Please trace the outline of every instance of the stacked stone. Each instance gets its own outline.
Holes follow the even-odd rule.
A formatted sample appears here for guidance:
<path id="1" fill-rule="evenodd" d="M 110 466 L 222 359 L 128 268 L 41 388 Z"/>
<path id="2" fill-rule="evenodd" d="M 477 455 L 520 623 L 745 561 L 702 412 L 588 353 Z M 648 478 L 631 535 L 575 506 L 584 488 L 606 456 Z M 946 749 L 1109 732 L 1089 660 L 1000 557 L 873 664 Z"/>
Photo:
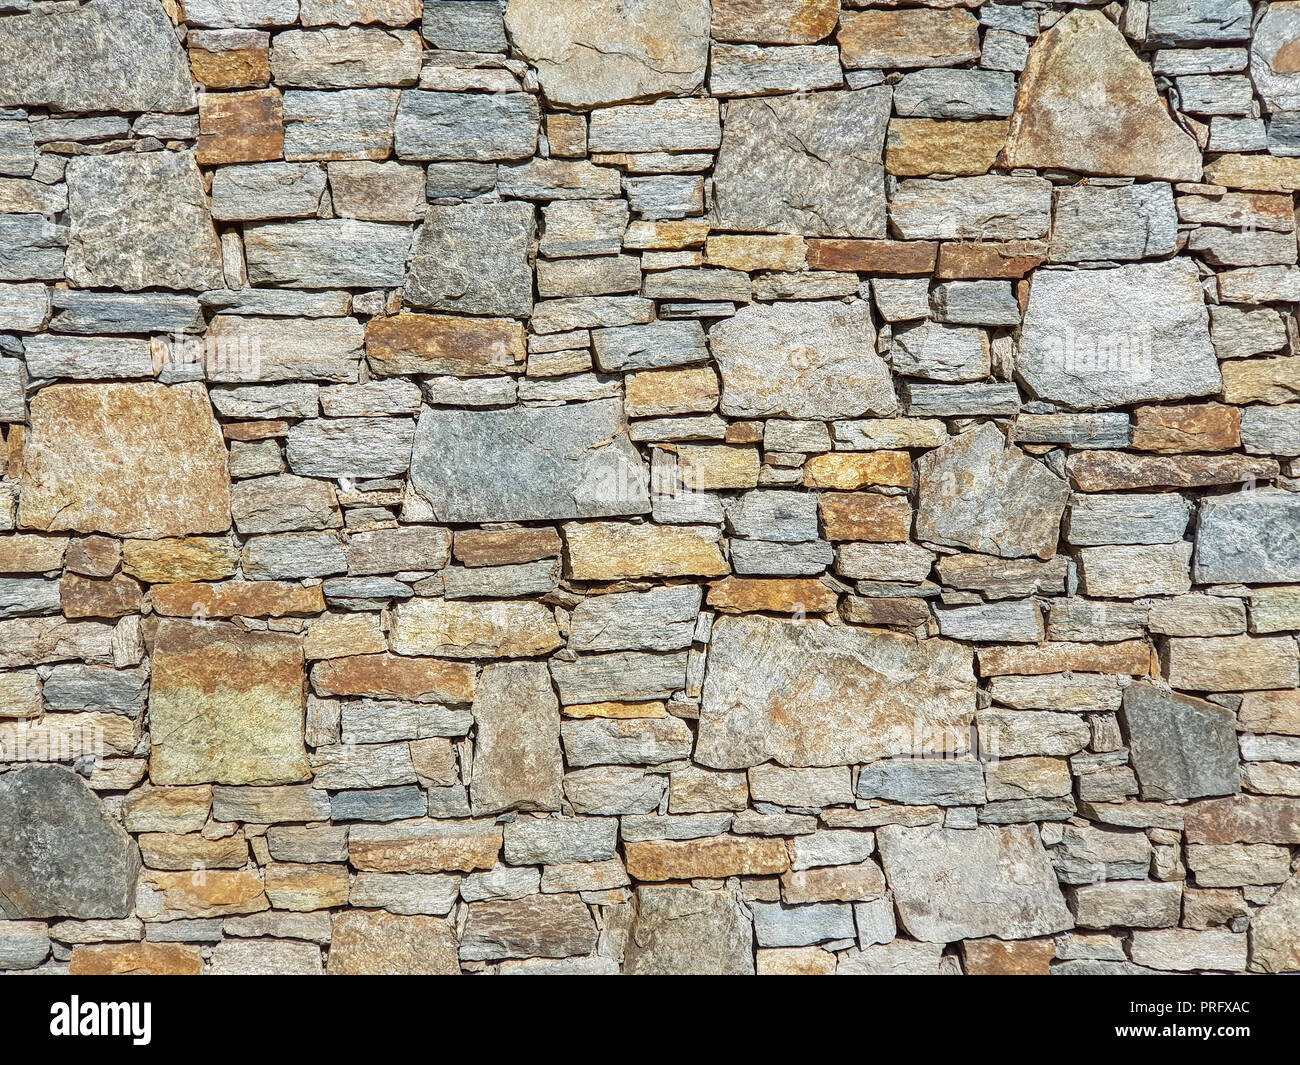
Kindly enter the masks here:
<path id="1" fill-rule="evenodd" d="M 1241 0 L 862 0 L 256 0 L 6 0 L 0 31 L 0 970 L 201 973 L 985 973 L 1276 972 L 1300 970 L 1300 288 L 1294 195 L 1300 188 L 1300 3 Z"/>

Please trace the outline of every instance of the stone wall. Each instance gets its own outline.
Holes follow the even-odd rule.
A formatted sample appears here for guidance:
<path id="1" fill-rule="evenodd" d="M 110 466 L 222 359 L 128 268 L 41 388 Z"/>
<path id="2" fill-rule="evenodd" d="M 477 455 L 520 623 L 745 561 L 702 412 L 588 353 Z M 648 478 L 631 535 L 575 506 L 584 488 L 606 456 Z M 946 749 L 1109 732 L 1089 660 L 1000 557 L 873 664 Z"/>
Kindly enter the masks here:
<path id="1" fill-rule="evenodd" d="M 897 973 L 1280 971 L 1300 969 L 1300 327 L 1294 194 L 1300 187 L 1300 3 L 1241 0 L 712 0 L 119 0 L 0 0 L 0 970 L 98 972 Z"/>

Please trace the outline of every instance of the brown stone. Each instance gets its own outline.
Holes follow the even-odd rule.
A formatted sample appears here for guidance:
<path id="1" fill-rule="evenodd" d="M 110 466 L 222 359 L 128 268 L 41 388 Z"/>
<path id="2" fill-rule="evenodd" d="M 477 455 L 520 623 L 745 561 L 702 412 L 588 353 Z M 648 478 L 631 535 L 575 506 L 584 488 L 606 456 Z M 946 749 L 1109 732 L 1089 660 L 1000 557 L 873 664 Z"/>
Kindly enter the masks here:
<path id="1" fill-rule="evenodd" d="M 1169 458 L 1134 454 L 1129 451 L 1078 451 L 1068 458 L 1067 468 L 1073 487 L 1079 491 L 1100 492 L 1147 488 L 1183 488 L 1204 487 L 1275 478 L 1279 471 L 1277 460 L 1235 455 L 1181 455 Z"/>
<path id="2" fill-rule="evenodd" d="M 187 38 L 192 77 L 195 82 L 204 85 L 207 90 L 222 90 L 266 87 L 270 82 L 269 44 L 270 34 L 255 30 L 234 30 L 214 31 L 192 30 Z"/>
<path id="3" fill-rule="evenodd" d="M 587 154 L 587 133 L 586 116 L 579 114 L 555 114 L 546 116 L 545 121 L 546 136 L 552 158 L 575 159 L 584 158 Z"/>
<path id="4" fill-rule="evenodd" d="M 575 580 L 609 581 L 640 577 L 722 576 L 730 571 L 720 547 L 716 528 L 702 526 L 664 526 L 618 522 L 576 522 L 563 525 L 568 574 Z"/>
<path id="5" fill-rule="evenodd" d="M 430 658 L 384 654 L 356 655 L 319 662 L 311 668 L 312 689 L 319 695 L 353 696 L 464 704 L 472 702 L 475 686 L 475 668 L 469 663 Z"/>
<path id="6" fill-rule="evenodd" d="M 275 909 L 305 912 L 347 905 L 349 898 L 349 871 L 345 864 L 308 864 L 273 862 L 264 866 L 265 893 Z"/>
<path id="7" fill-rule="evenodd" d="M 67 618 L 107 618 L 120 617 L 136 613 L 140 610 L 143 595 L 140 585 L 129 577 L 119 574 L 108 580 L 97 580 L 67 573 L 60 581 L 60 597 L 62 612 Z"/>
<path id="8" fill-rule="evenodd" d="M 1005 144 L 1008 126 L 1005 120 L 981 121 L 951 121 L 920 118 L 896 118 L 891 119 L 886 140 L 885 164 L 888 172 L 903 177 L 923 177 L 933 175 L 973 176 L 986 174 L 993 165 Z"/>
<path id="9" fill-rule="evenodd" d="M 887 597 L 876 598 L 850 595 L 844 597 L 840 605 L 840 615 L 845 621 L 855 624 L 911 629 L 924 625 L 930 620 L 930 609 L 925 599 L 906 597 L 897 598 Z"/>
<path id="10" fill-rule="evenodd" d="M 756 953 L 756 975 L 832 975 L 836 968 L 836 954 L 817 946 L 805 947 L 759 949 Z"/>
<path id="11" fill-rule="evenodd" d="M 240 557 L 239 547 L 228 539 L 212 537 L 186 537 L 160 540 L 127 540 L 122 547 L 122 564 L 125 572 L 147 583 L 173 583 L 220 580 L 233 574 L 238 566 Z"/>
<path id="12" fill-rule="evenodd" d="M 628 874 L 637 881 L 658 881 L 780 874 L 790 868 L 784 840 L 754 837 L 720 836 L 682 841 L 662 840 L 625 843 Z"/>
<path id="13" fill-rule="evenodd" d="M 1131 446 L 1136 450 L 1171 454 L 1223 451 L 1239 448 L 1241 413 L 1236 407 L 1211 403 L 1174 406 L 1146 406 L 1136 408 Z"/>
<path id="14" fill-rule="evenodd" d="M 839 0 L 714 0 L 712 7 L 711 35 L 714 40 L 736 42 L 776 44 L 814 44 L 833 32 L 839 17 Z"/>
<path id="15" fill-rule="evenodd" d="M 869 486 L 912 487 L 912 472 L 910 454 L 900 451 L 874 451 L 861 453 L 837 451 L 811 456 L 803 467 L 805 487 L 850 491 Z"/>
<path id="16" fill-rule="evenodd" d="M 710 583 L 707 604 L 724 613 L 746 613 L 762 611 L 790 614 L 820 614 L 835 610 L 838 597 L 835 591 L 816 579 L 746 578 L 732 576 Z"/>
<path id="17" fill-rule="evenodd" d="M 787 871 L 781 875 L 781 892 L 783 901 L 791 905 L 820 902 L 849 901 L 869 901 L 882 897 L 886 891 L 885 877 L 880 867 L 870 860 L 859 864 L 847 866 L 820 867 L 799 871 Z"/>
<path id="18" fill-rule="evenodd" d="M 156 585 L 151 588 L 150 598 L 156 613 L 165 616 L 223 618 L 236 616 L 251 617 L 280 617 L 318 614 L 327 609 L 321 586 L 305 587 L 292 582 L 231 580 L 213 584 L 189 582 Z"/>
<path id="19" fill-rule="evenodd" d="M 502 829 L 487 822 L 445 822 L 416 820 L 375 826 L 355 827 L 349 833 L 349 861 L 356 869 L 379 872 L 428 873 L 447 871 L 469 872 L 493 868 L 502 846 Z"/>
<path id="20" fill-rule="evenodd" d="M 69 963 L 69 974 L 79 976 L 150 975 L 200 975 L 202 968 L 202 957 L 198 945 L 146 942 L 90 944 L 73 947 Z"/>
<path id="21" fill-rule="evenodd" d="M 229 477 L 226 452 L 202 384 L 99 383 L 53 385 L 41 390 L 31 402 L 32 435 L 26 450 L 20 521 L 25 528 L 95 532 L 151 538 L 224 531 L 230 527 Z"/>
<path id="22" fill-rule="evenodd" d="M 1142 639 L 1104 644 L 1057 642 L 1034 646 L 984 646 L 977 649 L 979 672 L 982 677 L 1009 675 L 1042 675 L 1069 672 L 1101 673 L 1117 675 L 1146 676 L 1151 672 L 1152 654 L 1150 646 Z"/>
<path id="23" fill-rule="evenodd" d="M 1184 826 L 1188 843 L 1214 845 L 1267 843 L 1272 844 L 1300 845 L 1300 798 L 1244 795 L 1193 802 L 1185 808 Z"/>
<path id="24" fill-rule="evenodd" d="M 416 597 L 395 605 L 390 627 L 390 646 L 397 654 L 424 655 L 451 658 L 508 658 L 544 655 L 563 645 L 564 641 L 557 629 L 553 613 L 546 605 L 530 600 L 471 601 Z"/>
<path id="25" fill-rule="evenodd" d="M 378 614 L 369 612 L 354 613 L 322 614 L 311 622 L 304 637 L 304 655 L 309 660 L 329 659 L 384 652 L 386 643 Z"/>
<path id="26" fill-rule="evenodd" d="M 942 279 L 1021 279 L 1046 261 L 1048 247 L 1044 241 L 1025 241 L 944 243 L 940 248 L 936 276 Z"/>
<path id="27" fill-rule="evenodd" d="M 479 529 L 459 530 L 455 532 L 452 553 L 459 562 L 470 567 L 520 564 L 559 556 L 563 545 L 558 533 L 552 528 L 523 528 L 519 529 Z"/>
<path id="28" fill-rule="evenodd" d="M 809 239 L 807 249 L 807 261 L 810 269 L 908 276 L 931 275 L 935 270 L 939 245 L 933 242 L 912 242 L 887 240 Z"/>
<path id="29" fill-rule="evenodd" d="M 688 369 L 648 371 L 631 374 L 625 380 L 625 409 L 629 417 L 654 417 L 712 411 L 717 407 L 719 390 L 716 372 L 711 366 Z"/>
<path id="30" fill-rule="evenodd" d="M 1223 383 L 1223 398 L 1227 403 L 1240 405 L 1256 403 L 1275 405 L 1300 401 L 1300 356 L 1269 359 L 1229 359 L 1221 364 Z"/>
<path id="31" fill-rule="evenodd" d="M 1166 641 L 1161 657 L 1170 685 L 1177 689 L 1204 692 L 1216 692 L 1295 688 L 1300 682 L 1300 668 L 1295 641 L 1289 637 L 1254 637 L 1242 635 L 1211 638 L 1171 638 Z"/>
<path id="32" fill-rule="evenodd" d="M 198 833 L 147 832 L 140 835 L 138 840 L 144 865 L 151 869 L 178 871 L 199 868 L 242 868 L 247 864 L 249 855 L 248 844 L 242 834 L 216 839 L 208 839 Z"/>
<path id="33" fill-rule="evenodd" d="M 914 9 L 895 10 L 842 11 L 838 36 L 843 65 L 849 69 L 875 68 L 880 69 L 952 66 L 980 57 L 979 20 L 967 10 Z"/>
<path id="34" fill-rule="evenodd" d="M 334 914 L 327 970 L 329 974 L 348 975 L 456 975 L 460 972 L 456 938 L 451 925 L 442 918 L 418 915 L 408 916 L 389 913 L 382 910 L 351 910 Z"/>
<path id="35" fill-rule="evenodd" d="M 68 572 L 90 577 L 108 578 L 115 572 L 122 558 L 123 550 L 122 542 L 114 538 L 96 535 L 74 539 L 68 547 L 65 565 Z"/>
<path id="36" fill-rule="evenodd" d="M 366 355 L 371 369 L 376 375 L 433 374 L 469 377 L 497 375 L 523 369 L 526 358 L 524 327 L 519 323 L 508 319 L 469 318 L 446 315 L 403 314 L 372 319 L 366 330 Z"/>
<path id="37" fill-rule="evenodd" d="M 908 540 L 911 523 L 911 507 L 906 497 L 880 495 L 866 492 L 827 493 L 818 500 L 824 536 L 831 541 L 902 542 Z"/>
<path id="38" fill-rule="evenodd" d="M 199 94 L 199 134 L 195 156 L 199 164 L 208 166 L 236 163 L 276 160 L 282 158 L 284 146 L 284 117 L 282 96 L 278 89 L 264 89 L 243 92 Z"/>
<path id="39" fill-rule="evenodd" d="M 1288 194 L 1300 191 L 1300 159 L 1267 155 L 1255 155 L 1225 154 L 1205 162 L 1204 179 L 1207 183 L 1228 188 Z"/>
<path id="40" fill-rule="evenodd" d="M 549 895 L 535 895 L 516 900 L 489 900 L 468 904 L 468 917 L 462 937 L 460 955 L 467 960 L 493 960 L 509 958 L 535 958 L 566 957 L 589 954 L 596 947 L 597 931 L 587 907 L 575 893 Z"/>
<path id="41" fill-rule="evenodd" d="M 222 426 L 223 435 L 229 440 L 248 442 L 283 437 L 287 435 L 290 427 L 288 422 L 280 420 L 263 420 L 234 423 L 227 423 Z"/>
<path id="42" fill-rule="evenodd" d="M 134 791 L 124 799 L 122 807 L 124 825 L 129 832 L 156 832 L 183 833 L 196 832 L 206 824 L 212 803 L 212 788 L 209 784 L 189 787 L 158 788 L 147 785 Z"/>
<path id="43" fill-rule="evenodd" d="M 259 912 L 268 909 L 269 905 L 259 873 L 251 870 L 226 871 L 213 870 L 174 872 L 143 870 L 140 879 L 140 896 L 137 906 L 137 913 L 146 920 L 162 917 L 169 919 L 188 917 L 195 918 L 218 917 Z"/>
<path id="44" fill-rule="evenodd" d="M 1284 691 L 1265 691 L 1245 693 L 1238 714 L 1240 725 L 1243 730 L 1263 734 L 1300 736 L 1300 690 Z"/>
<path id="45" fill-rule="evenodd" d="M 0 573 L 9 574 L 29 573 L 34 574 L 62 570 L 69 541 L 67 537 L 57 536 L 45 536 L 18 533 L 0 537 Z"/>
<path id="46" fill-rule="evenodd" d="M 1055 943 L 1049 939 L 1006 941 L 998 939 L 977 939 L 963 941 L 962 948 L 966 975 L 1050 975 L 1050 964 L 1056 957 Z"/>
<path id="47" fill-rule="evenodd" d="M 709 222 L 691 219 L 676 221 L 635 221 L 630 224 L 624 236 L 624 247 L 628 249 L 647 250 L 680 250 L 703 245 L 710 230 Z"/>

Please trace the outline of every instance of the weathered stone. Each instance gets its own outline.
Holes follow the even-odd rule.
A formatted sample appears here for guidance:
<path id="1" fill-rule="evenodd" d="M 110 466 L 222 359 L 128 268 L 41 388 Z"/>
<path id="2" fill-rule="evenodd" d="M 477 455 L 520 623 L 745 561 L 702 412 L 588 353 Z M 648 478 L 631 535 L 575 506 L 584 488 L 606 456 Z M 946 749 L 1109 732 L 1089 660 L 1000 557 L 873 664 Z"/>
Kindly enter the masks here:
<path id="1" fill-rule="evenodd" d="M 790 866 L 783 841 L 732 836 L 716 836 L 702 839 L 629 841 L 625 844 L 628 872 L 635 879 L 647 881 L 685 880 L 703 878 L 720 878 L 739 875 L 760 875 L 784 872 Z"/>
<path id="2" fill-rule="evenodd" d="M 403 283 L 403 268 L 410 245 L 410 230 L 406 227 L 342 218 L 264 224 L 245 228 L 243 233 L 249 280 L 253 284 L 294 285 L 309 289 L 324 289 L 340 287 L 397 287 Z"/>
<path id="3" fill-rule="evenodd" d="M 1059 21 L 1033 44 L 1021 83 L 1004 158 L 1011 167 L 1055 167 L 1087 174 L 1120 175 L 1171 181 L 1200 181 L 1202 168 L 1199 146 L 1175 125 L 1159 98 L 1150 71 L 1134 53 L 1117 28 L 1100 11 L 1075 11 Z"/>
<path id="4" fill-rule="evenodd" d="M 1135 928 L 1165 928 L 1179 924 L 1183 888 L 1177 883 L 1156 883 L 1135 880 L 1126 881 L 1090 883 L 1074 888 L 1068 895 L 1076 926 L 1088 929 L 1102 929 L 1114 927 Z"/>
<path id="5" fill-rule="evenodd" d="M 1250 458 L 1238 455 L 1180 455 L 1169 458 L 1116 451 L 1078 451 L 1067 460 L 1067 470 L 1075 489 L 1086 492 L 1099 492 L 1146 488 L 1189 488 L 1232 484 L 1276 477 L 1275 460 Z"/>
<path id="6" fill-rule="evenodd" d="M 394 126 L 396 154 L 399 159 L 421 161 L 459 160 L 489 162 L 523 160 L 531 156 L 536 148 L 539 122 L 538 103 L 532 95 L 520 93 L 477 94 L 407 90 L 401 93 Z"/>
<path id="7" fill-rule="evenodd" d="M 895 112 L 902 116 L 939 119 L 975 120 L 987 118 L 1004 118 L 1012 114 L 1015 100 L 1015 77 L 1012 73 L 986 69 L 954 69 L 933 68 L 914 71 L 902 76 L 895 88 L 894 99 Z"/>
<path id="8" fill-rule="evenodd" d="M 756 616 L 720 619 L 715 625 L 704 690 L 696 761 L 717 768 L 744 768 L 772 759 L 784 765 L 831 765 L 870 761 L 915 750 L 959 750 L 973 711 L 973 684 L 968 655 L 942 640 L 916 643 L 904 637 L 824 626 L 818 622 L 793 623 Z M 893 697 L 901 690 L 883 680 L 886 675 L 908 677 L 907 711 Z M 822 686 L 813 700 L 792 697 L 802 681 L 816 679 Z M 817 708 L 813 717 L 789 716 L 790 707 Z M 809 662 L 824 662 L 825 669 L 809 670 Z M 861 694 L 867 690 L 877 693 L 867 700 Z"/>
<path id="9" fill-rule="evenodd" d="M 1235 794 L 1240 788 L 1235 720 L 1232 712 L 1214 704 L 1173 694 L 1164 694 L 1149 684 L 1135 684 L 1126 691 L 1122 711 L 1131 749 L 1131 757 L 1141 788 L 1143 800 L 1189 799 L 1209 795 Z"/>
<path id="10" fill-rule="evenodd" d="M 140 859 L 135 843 L 112 818 L 76 773 L 63 766 L 19 766 L 0 776 L 0 829 L 8 843 L 0 857 L 0 913 L 9 918 L 75 917 L 80 918 L 122 918 L 131 914 Z"/>
<path id="11" fill-rule="evenodd" d="M 1265 488 L 1257 491 L 1209 497 L 1202 501 L 1197 531 L 1195 573 L 1198 582 L 1212 583 L 1245 582 L 1280 582 L 1300 580 L 1300 497 L 1290 493 Z"/>
<path id="12" fill-rule="evenodd" d="M 561 729 L 566 758 L 569 766 L 586 766 L 602 764 L 647 764 L 654 765 L 690 757 L 693 741 L 692 733 L 682 721 L 674 717 L 625 718 L 597 718 L 562 722 Z"/>
<path id="13" fill-rule="evenodd" d="M 963 762 L 946 759 L 898 759 L 878 762 L 864 768 L 859 775 L 855 793 L 859 798 L 880 799 L 912 805 L 967 806 L 983 805 L 986 800 L 983 767 L 977 762 Z"/>
<path id="14" fill-rule="evenodd" d="M 1286 637 L 1253 637 L 1243 636 L 1215 638 L 1175 638 L 1168 640 L 1162 652 L 1163 663 L 1170 683 L 1174 688 L 1202 692 L 1243 691 L 1296 687 L 1300 682 L 1300 667 L 1294 642 Z"/>
<path id="15" fill-rule="evenodd" d="M 1300 71 L 1295 70 L 1294 47 L 1297 34 L 1297 9 L 1284 3 L 1269 8 L 1256 27 L 1251 47 L 1250 73 L 1267 111 L 1292 111 L 1300 109 Z M 1233 39 L 1250 39 L 1251 11 L 1246 8 L 1235 12 Z"/>
<path id="16" fill-rule="evenodd" d="M 529 316 L 532 311 L 532 281 L 526 258 L 534 229 L 533 209 L 524 203 L 472 204 L 430 207 L 415 242 L 405 290 L 406 299 L 412 306 L 474 314 Z"/>
<path id="17" fill-rule="evenodd" d="M 475 815 L 495 813 L 511 808 L 550 810 L 558 809 L 563 795 L 563 767 L 559 736 L 559 712 L 547 669 L 539 663 L 494 664 L 485 668 L 473 708 L 478 733 L 470 792 Z"/>
<path id="18" fill-rule="evenodd" d="M 1247 936 L 1224 930 L 1195 931 L 1186 929 L 1167 929 L 1154 931 L 1138 931 L 1132 935 L 1131 955 L 1134 963 L 1155 969 L 1178 971 L 1209 970 L 1240 971 L 1245 969 L 1247 960 Z"/>
<path id="19" fill-rule="evenodd" d="M 1175 209 L 1171 186 L 1165 183 L 1137 184 L 1112 188 L 1080 185 L 1063 188 L 1057 191 L 1049 258 L 1055 262 L 1120 261 L 1169 256 L 1176 250 L 1179 216 Z"/>
<path id="20" fill-rule="evenodd" d="M 453 928 L 443 919 L 426 916 L 402 916 L 382 911 L 348 911 L 335 914 L 330 942 L 328 973 L 344 975 L 454 975 L 459 973 L 458 948 Z"/>
<path id="21" fill-rule="evenodd" d="M 959 176 L 985 175 L 993 165 L 1005 142 L 1008 124 L 1001 121 L 957 122 L 923 118 L 913 119 L 895 119 L 889 125 L 885 156 L 886 168 L 889 173 L 902 177 L 924 177 L 936 174 Z"/>
<path id="22" fill-rule="evenodd" d="M 286 160 L 383 160 L 392 154 L 394 139 L 394 123 L 401 93 L 395 89 L 347 89 L 327 92 L 291 90 L 283 95 L 283 153 Z"/>
<path id="23" fill-rule="evenodd" d="M 1181 595 L 1191 590 L 1190 567 L 1192 545 L 1181 541 L 1173 544 L 1118 546 L 1083 548 L 1077 552 L 1081 589 L 1085 594 L 1102 598 L 1130 599 L 1145 595 Z"/>
<path id="24" fill-rule="evenodd" d="M 996 939 L 966 940 L 962 947 L 966 975 L 1050 975 L 1051 969 L 1050 963 L 1056 958 L 1056 947 L 1052 940 L 1006 941 Z"/>
<path id="25" fill-rule="evenodd" d="M 1054 933 L 1072 926 L 1073 921 L 1058 888 L 1054 873 L 1035 826 L 989 827 L 960 831 L 936 827 L 914 828 L 887 825 L 876 832 L 882 860 L 904 930 L 921 941 L 943 942 L 994 935 L 1006 939 L 1019 939 Z"/>
<path id="26" fill-rule="evenodd" d="M 1030 240 L 1046 236 L 1051 224 L 1051 185 L 1042 179 L 1033 177 L 990 176 L 954 178 L 949 180 L 910 179 L 902 182 L 889 204 L 890 232 L 904 240 Z"/>
<path id="27" fill-rule="evenodd" d="M 1055 553 L 1061 516 L 1070 492 L 1064 481 L 1014 447 L 1008 447 L 995 425 L 989 423 L 954 439 L 918 460 L 919 501 L 917 515 L 917 539 L 949 546 L 958 546 L 1010 558 L 1034 555 L 1046 560 Z"/>
<path id="28" fill-rule="evenodd" d="M 517 901 L 493 900 L 471 903 L 468 908 L 468 919 L 460 944 L 460 957 L 464 960 L 493 960 L 505 958 L 560 958 L 589 953 L 596 946 L 597 932 L 586 906 L 573 894 L 531 896 Z"/>
<path id="29" fill-rule="evenodd" d="M 1251 967 L 1270 973 L 1294 972 L 1300 970 L 1300 877 L 1292 876 L 1251 919 Z"/>
<path id="30" fill-rule="evenodd" d="M 176 943 L 139 942 L 135 943 L 85 945 L 74 947 L 69 963 L 69 974 L 76 976 L 148 975 L 155 976 L 200 975 L 203 963 L 199 946 Z"/>
<path id="31" fill-rule="evenodd" d="M 979 24 L 975 16 L 964 10 L 939 11 L 920 9 L 908 9 L 900 11 L 852 11 L 842 14 L 838 39 L 846 68 L 905 68 L 955 65 L 979 57 Z"/>
<path id="32" fill-rule="evenodd" d="M 302 651 L 300 641 L 285 634 L 245 633 L 226 625 L 197 626 L 187 622 L 168 620 L 161 623 L 156 639 L 150 701 L 152 728 L 151 777 L 158 784 L 193 784 L 209 781 L 230 784 L 280 784 L 307 779 L 310 775 L 303 745 Z"/>
<path id="33" fill-rule="evenodd" d="M 719 547 L 717 529 L 701 526 L 662 526 L 607 522 L 582 522 L 563 525 L 569 575 L 578 580 L 614 580 L 629 577 L 721 576 L 729 569 Z"/>
<path id="34" fill-rule="evenodd" d="M 502 319 L 476 319 L 442 315 L 406 314 L 372 320 L 366 331 L 366 354 L 371 370 L 380 375 L 426 373 L 449 374 L 460 376 L 489 376 L 520 368 L 525 358 L 524 331 L 518 323 Z"/>

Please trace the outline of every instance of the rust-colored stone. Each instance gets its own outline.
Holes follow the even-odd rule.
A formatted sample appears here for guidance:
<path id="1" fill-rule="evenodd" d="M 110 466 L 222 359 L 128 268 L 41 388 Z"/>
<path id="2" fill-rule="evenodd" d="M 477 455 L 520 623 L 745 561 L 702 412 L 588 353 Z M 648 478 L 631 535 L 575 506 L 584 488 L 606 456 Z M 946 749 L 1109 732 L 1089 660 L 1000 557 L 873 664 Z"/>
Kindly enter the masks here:
<path id="1" fill-rule="evenodd" d="M 1186 808 L 1184 826 L 1188 843 L 1216 845 L 1265 843 L 1283 845 L 1300 845 L 1300 798 L 1243 795 L 1192 802 Z"/>
<path id="2" fill-rule="evenodd" d="M 851 452 L 835 451 L 809 457 L 804 466 L 804 485 L 811 488 L 845 490 L 850 491 L 869 486 L 912 487 L 911 457 L 907 452 L 895 451 Z"/>
<path id="3" fill-rule="evenodd" d="M 626 843 L 627 872 L 636 880 L 647 881 L 689 880 L 699 878 L 720 878 L 735 876 L 781 874 L 789 868 L 789 860 L 784 841 L 780 839 L 726 836 L 682 841 L 662 840 Z"/>
<path id="4" fill-rule="evenodd" d="M 1172 406 L 1149 406 L 1136 408 L 1131 446 L 1136 450 L 1171 454 L 1224 451 L 1237 448 L 1240 444 L 1240 411 L 1235 407 L 1210 403 Z"/>
<path id="5" fill-rule="evenodd" d="M 807 243 L 807 260 L 809 269 L 859 272 L 877 274 L 912 276 L 931 275 L 935 270 L 939 245 L 935 242 L 915 242 L 884 240 L 811 239 Z"/>
<path id="6" fill-rule="evenodd" d="M 284 121 L 282 95 L 276 88 L 241 92 L 201 94 L 199 98 L 199 134 L 195 156 L 199 164 L 208 166 L 236 163 L 276 160 L 282 158 L 284 145 Z"/>
<path id="7" fill-rule="evenodd" d="M 175 872 L 143 870 L 140 880 L 140 900 L 137 905 L 138 914 L 146 920 L 161 917 L 171 919 L 185 917 L 203 918 L 255 913 L 269 908 L 260 875 L 252 870 L 212 870 Z"/>
<path id="8" fill-rule="evenodd" d="M 871 626 L 912 629 L 925 624 L 930 620 L 930 611 L 926 599 L 907 597 L 902 598 L 853 596 L 845 596 L 840 606 L 840 615 L 846 622 Z"/>
<path id="9" fill-rule="evenodd" d="M 196 945 L 175 943 L 133 942 L 83 945 L 74 947 L 69 962 L 69 974 L 79 976 L 146 975 L 200 975 L 202 968 L 200 948 Z"/>
<path id="10" fill-rule="evenodd" d="M 292 582 L 232 580 L 214 584 L 190 582 L 155 585 L 149 593 L 156 613 L 174 617 L 280 617 L 318 614 L 327 609 L 321 586 L 305 587 Z"/>
<path id="11" fill-rule="evenodd" d="M 746 613 L 762 611 L 790 614 L 817 614 L 834 611 L 838 594 L 815 578 L 747 578 L 731 576 L 710 584 L 707 599 L 709 605 L 724 613 Z"/>
<path id="12" fill-rule="evenodd" d="M 814 44 L 833 32 L 839 17 L 839 0 L 714 0 L 712 7 L 711 37 L 720 41 L 775 44 Z"/>
<path id="13" fill-rule="evenodd" d="M 112 618 L 125 616 L 139 611 L 143 595 L 140 585 L 129 577 L 119 574 L 108 580 L 97 580 L 68 573 L 60 580 L 60 597 L 63 614 L 69 618 Z"/>
<path id="14" fill-rule="evenodd" d="M 818 501 L 824 536 L 831 541 L 901 542 L 908 540 L 912 513 L 907 497 L 879 495 L 867 492 L 849 492 L 845 493 L 827 493 Z"/>
<path id="15" fill-rule="evenodd" d="M 978 279 L 1000 279 L 1019 280 L 1047 260 L 1047 244 L 1040 241 L 1006 241 L 1002 242 L 945 243 L 940 247 L 936 276 L 943 280 Z"/>
<path id="16" fill-rule="evenodd" d="M 463 704 L 472 702 L 475 688 L 475 669 L 470 663 L 431 658 L 398 656 L 386 654 L 357 655 L 320 662 L 311 668 L 312 688 L 320 695 L 355 696 Z"/>
<path id="17" fill-rule="evenodd" d="M 1099 492 L 1146 488 L 1192 488 L 1273 479 L 1279 474 L 1277 460 L 1236 455 L 1182 455 L 1169 458 L 1134 454 L 1130 452 L 1102 450 L 1077 452 L 1070 456 L 1067 467 L 1073 487 L 1078 491 Z"/>
<path id="18" fill-rule="evenodd" d="M 457 561 L 471 567 L 521 564 L 548 558 L 558 557 L 562 548 L 562 540 L 553 528 L 521 528 L 517 529 L 481 529 L 459 530 L 455 532 L 452 552 Z"/>
<path id="19" fill-rule="evenodd" d="M 189 33 L 187 40 L 193 80 L 211 90 L 262 88 L 269 84 L 271 73 L 269 59 L 269 33 L 253 30 L 202 31 L 194 30 Z"/>
<path id="20" fill-rule="evenodd" d="M 1050 975 L 1050 964 L 1055 958 L 1055 943 L 1049 939 L 1007 941 L 996 939 L 967 940 L 962 944 L 966 975 Z"/>
<path id="21" fill-rule="evenodd" d="M 1008 122 L 1004 120 L 980 121 L 952 121 L 921 118 L 893 118 L 888 128 L 885 159 L 887 172 L 902 177 L 923 177 L 931 175 L 970 176 L 985 175 L 994 164 L 1006 141 Z"/>
<path id="22" fill-rule="evenodd" d="M 366 332 L 366 353 L 371 370 L 378 375 L 421 374 L 455 375 L 469 377 L 498 375 L 523 368 L 526 358 L 525 334 L 522 324 L 508 319 L 470 318 L 447 315 L 402 314 L 392 317 L 371 319 Z"/>

